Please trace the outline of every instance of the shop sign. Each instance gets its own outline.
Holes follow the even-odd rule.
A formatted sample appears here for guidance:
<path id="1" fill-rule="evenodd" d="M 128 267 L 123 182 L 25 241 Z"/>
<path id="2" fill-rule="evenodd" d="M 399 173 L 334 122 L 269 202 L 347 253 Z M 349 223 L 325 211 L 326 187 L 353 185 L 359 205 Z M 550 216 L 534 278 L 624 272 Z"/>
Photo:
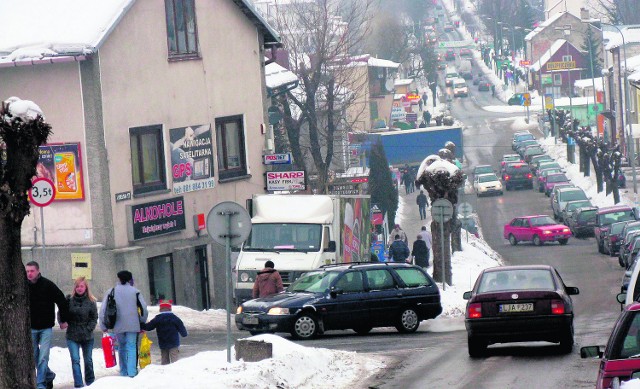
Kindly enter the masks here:
<path id="1" fill-rule="evenodd" d="M 407 95 L 406 93 L 406 98 L 411 102 L 419 102 L 417 101 L 421 99 L 421 97 L 419 94 L 413 93 L 408 93 Z"/>
<path id="2" fill-rule="evenodd" d="M 171 157 L 173 185 L 173 194 L 180 194 L 200 190 L 211 189 L 215 187 L 215 182 L 213 164 L 213 154 L 211 128 L 210 124 L 185 127 L 170 129 Z"/>
<path id="3" fill-rule="evenodd" d="M 561 61 L 559 62 L 548 62 L 546 66 L 547 70 L 547 71 L 558 70 L 568 69 L 572 69 L 576 67 L 576 62 L 574 61 Z"/>
<path id="4" fill-rule="evenodd" d="M 63 143 L 59 144 L 48 144 L 39 147 L 39 158 L 36 167 L 36 178 L 46 178 L 52 181 L 55 186 L 55 201 L 66 200 L 84 200 L 82 161 L 80 143 Z"/>
<path id="5" fill-rule="evenodd" d="M 127 212 L 129 240 L 133 241 L 171 233 L 180 231 L 186 229 L 185 213 L 183 196 L 147 203 L 127 206 Z"/>
<path id="6" fill-rule="evenodd" d="M 391 116 L 391 120 L 404 120 L 405 118 L 406 113 L 403 107 L 395 106 L 393 108 L 392 106 Z"/>
<path id="7" fill-rule="evenodd" d="M 266 173 L 266 190 L 269 191 L 306 190 L 306 176 L 304 171 L 275 171 Z"/>

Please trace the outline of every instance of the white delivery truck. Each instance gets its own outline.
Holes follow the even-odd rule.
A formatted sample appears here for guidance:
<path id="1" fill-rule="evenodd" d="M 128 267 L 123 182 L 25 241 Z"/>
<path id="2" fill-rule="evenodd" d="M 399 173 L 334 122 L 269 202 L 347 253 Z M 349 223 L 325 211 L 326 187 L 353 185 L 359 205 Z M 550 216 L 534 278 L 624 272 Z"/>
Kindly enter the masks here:
<path id="1" fill-rule="evenodd" d="M 304 273 L 327 264 L 370 261 L 371 256 L 370 205 L 370 197 L 362 195 L 347 196 L 325 195 L 254 195 L 250 203 L 250 212 L 252 216 L 252 232 L 242 246 L 236 264 L 236 276 L 235 293 L 236 303 L 239 304 L 252 298 L 252 290 L 257 273 L 264 268 L 265 262 L 269 260 L 273 261 L 286 287 Z"/>

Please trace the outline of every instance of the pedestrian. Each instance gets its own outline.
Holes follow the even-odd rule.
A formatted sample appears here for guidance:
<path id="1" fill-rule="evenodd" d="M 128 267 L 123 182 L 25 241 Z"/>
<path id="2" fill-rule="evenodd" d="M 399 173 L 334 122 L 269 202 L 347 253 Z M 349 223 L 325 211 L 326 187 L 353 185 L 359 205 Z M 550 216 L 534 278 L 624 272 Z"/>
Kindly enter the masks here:
<path id="1" fill-rule="evenodd" d="M 427 127 L 431 124 L 430 123 L 432 117 L 431 113 L 427 110 L 426 109 L 423 113 L 423 119 Z"/>
<path id="2" fill-rule="evenodd" d="M 265 297 L 282 292 L 284 289 L 281 277 L 278 271 L 274 269 L 274 264 L 271 260 L 267 260 L 264 266 L 264 269 L 258 272 L 253 288 L 252 294 L 253 298 Z"/>
<path id="3" fill-rule="evenodd" d="M 138 335 L 141 330 L 141 323 L 145 323 L 148 315 L 147 306 L 139 290 L 131 285 L 133 278 L 132 273 L 126 270 L 123 270 L 117 273 L 118 283 L 115 287 L 106 292 L 103 299 L 100 311 L 100 327 L 105 334 L 108 330 L 106 324 L 106 309 L 108 296 L 113 289 L 117 310 L 116 321 L 113 329 L 118 343 L 118 356 L 120 367 L 120 375 L 123 376 L 133 377 L 137 375 L 137 359 Z M 138 312 L 140 307 L 141 313 Z"/>
<path id="4" fill-rule="evenodd" d="M 405 231 L 401 228 L 399 224 L 395 224 L 394 229 L 390 232 L 388 246 L 391 246 L 394 240 L 396 235 L 399 235 L 401 239 L 402 240 L 406 243 L 408 244 L 408 240 Z"/>
<path id="5" fill-rule="evenodd" d="M 48 365 L 52 338 L 52 328 L 55 324 L 55 305 L 59 311 L 58 321 L 61 329 L 67 329 L 68 306 L 64 294 L 55 283 L 41 275 L 38 262 L 30 261 L 24 266 L 28 283 L 32 343 L 36 368 L 36 389 L 48 389 L 53 388 L 53 384 L 56 374 L 50 370 Z"/>
<path id="6" fill-rule="evenodd" d="M 74 382 L 74 388 L 79 388 L 93 383 L 95 379 L 92 357 L 94 340 L 93 336 L 93 332 L 96 327 L 98 318 L 96 299 L 90 291 L 88 282 L 85 277 L 78 277 L 74 282 L 74 287 L 71 294 L 67 296 L 67 302 L 69 307 L 68 322 L 68 327 L 66 333 L 66 338 L 72 365 L 72 370 Z M 80 349 L 82 349 L 82 354 L 84 362 L 84 383 L 82 372 L 80 365 Z"/>
<path id="7" fill-rule="evenodd" d="M 422 235 L 417 235 L 417 240 L 414 241 L 411 254 L 414 260 L 414 264 L 425 269 L 429 267 L 429 250 L 427 247 L 426 242 L 422 239 Z"/>
<path id="8" fill-rule="evenodd" d="M 410 194 L 411 192 L 411 187 L 412 179 L 410 174 L 408 170 L 405 170 L 402 176 L 402 181 L 405 187 L 405 190 L 406 194 Z"/>
<path id="9" fill-rule="evenodd" d="M 159 308 L 160 313 L 142 327 L 147 331 L 151 331 L 157 328 L 157 333 L 159 345 L 161 352 L 161 364 L 166 365 L 177 361 L 179 357 L 180 336 L 185 337 L 188 335 L 187 331 L 181 319 L 172 312 L 172 300 L 160 301 Z"/>
<path id="10" fill-rule="evenodd" d="M 427 264 L 429 261 L 430 253 L 432 249 L 432 237 L 431 233 L 427 228 L 426 226 L 422 226 L 419 234 L 422 238 L 422 240 L 424 240 L 428 250 L 427 257 Z"/>
<path id="11" fill-rule="evenodd" d="M 495 85 L 492 84 L 491 87 L 492 97 L 495 97 Z"/>
<path id="12" fill-rule="evenodd" d="M 426 92 L 427 91 L 423 92 L 422 97 L 423 104 L 426 108 L 426 106 L 428 100 L 428 96 Z"/>
<path id="13" fill-rule="evenodd" d="M 420 219 L 422 220 L 426 219 L 426 208 L 428 205 L 428 200 L 426 195 L 425 195 L 423 190 L 420 190 L 420 194 L 416 197 L 416 202 L 419 208 Z"/>
<path id="14" fill-rule="evenodd" d="M 406 242 L 402 240 L 400 235 L 396 234 L 394 237 L 394 240 L 389 249 L 389 258 L 394 262 L 405 262 L 410 255 L 410 251 L 408 246 Z"/>
<path id="15" fill-rule="evenodd" d="M 423 109 L 423 100 L 421 99 L 420 98 L 418 103 L 419 105 L 419 110 L 422 111 Z"/>

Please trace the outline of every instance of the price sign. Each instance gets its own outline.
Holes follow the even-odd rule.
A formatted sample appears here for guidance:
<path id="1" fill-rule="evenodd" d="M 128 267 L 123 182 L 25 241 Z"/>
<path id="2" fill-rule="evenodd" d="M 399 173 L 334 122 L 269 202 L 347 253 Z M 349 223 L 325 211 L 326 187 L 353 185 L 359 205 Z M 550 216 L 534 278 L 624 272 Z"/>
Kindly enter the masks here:
<path id="1" fill-rule="evenodd" d="M 35 205 L 39 207 L 45 207 L 49 205 L 54 200 L 55 194 L 55 188 L 54 183 L 50 180 L 46 178 L 38 178 L 33 181 L 32 186 L 28 193 L 29 198 L 31 202 Z"/>

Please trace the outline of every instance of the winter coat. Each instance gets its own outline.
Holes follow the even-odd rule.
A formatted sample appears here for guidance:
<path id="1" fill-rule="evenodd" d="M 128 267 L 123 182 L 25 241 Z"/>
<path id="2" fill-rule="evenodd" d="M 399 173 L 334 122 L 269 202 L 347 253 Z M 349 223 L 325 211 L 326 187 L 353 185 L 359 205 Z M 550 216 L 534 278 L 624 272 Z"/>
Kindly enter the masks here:
<path id="1" fill-rule="evenodd" d="M 89 299 L 86 292 L 83 296 L 67 296 L 67 302 L 69 306 L 68 327 L 66 333 L 66 338 L 75 342 L 83 342 L 93 338 L 93 332 L 96 327 L 98 318 L 97 306 L 96 302 Z"/>
<path id="2" fill-rule="evenodd" d="M 120 284 L 116 285 L 114 297 L 116 302 L 117 311 L 116 322 L 113 329 L 114 333 L 139 332 L 141 328 L 140 324 L 146 322 L 148 316 L 147 305 L 138 289 L 126 283 L 124 285 Z M 100 310 L 100 326 L 103 332 L 107 330 L 105 322 L 105 314 L 107 303 L 107 298 L 112 289 L 108 289 L 105 293 Z M 136 300 L 136 295 L 142 308 L 142 316 L 138 315 L 138 306 Z"/>
<path id="3" fill-rule="evenodd" d="M 416 199 L 416 204 L 421 207 L 425 207 L 428 205 L 428 201 L 427 196 L 423 193 L 421 194 L 419 194 Z"/>
<path id="4" fill-rule="evenodd" d="M 390 246 L 393 242 L 395 239 L 395 235 L 400 235 L 400 239 L 406 243 L 408 244 L 408 240 L 406 234 L 403 229 L 398 229 L 394 228 L 390 233 L 389 236 L 389 240 L 388 245 Z"/>
<path id="5" fill-rule="evenodd" d="M 258 272 L 253 288 L 252 294 L 253 298 L 264 297 L 278 293 L 284 290 L 282 280 L 280 275 L 275 269 L 269 268 L 264 268 L 262 271 Z"/>
<path id="6" fill-rule="evenodd" d="M 410 255 L 410 251 L 407 245 L 404 241 L 400 240 L 395 240 L 391 245 L 389 249 L 389 257 L 395 262 L 405 262 Z"/>
<path id="7" fill-rule="evenodd" d="M 431 250 L 432 246 L 432 237 L 431 233 L 427 230 L 421 230 L 419 234 L 425 242 L 426 245 L 429 250 Z"/>
<path id="8" fill-rule="evenodd" d="M 411 255 L 415 258 L 415 265 L 422 267 L 427 267 L 429 258 L 429 249 L 428 249 L 425 241 L 421 239 L 417 239 L 419 240 L 414 241 Z"/>
<path id="9" fill-rule="evenodd" d="M 160 349 L 170 349 L 180 347 L 180 340 L 179 335 L 185 338 L 188 334 L 186 329 L 181 319 L 171 312 L 160 312 L 155 318 L 143 325 L 143 329 L 150 331 L 157 329 L 157 333 Z"/>
<path id="10" fill-rule="evenodd" d="M 31 329 L 39 330 L 51 328 L 55 325 L 55 309 L 54 304 L 58 306 L 60 323 L 67 323 L 68 311 L 68 307 L 67 302 L 63 293 L 52 281 L 40 275 L 35 283 L 28 281 L 29 297 L 31 325 Z"/>

